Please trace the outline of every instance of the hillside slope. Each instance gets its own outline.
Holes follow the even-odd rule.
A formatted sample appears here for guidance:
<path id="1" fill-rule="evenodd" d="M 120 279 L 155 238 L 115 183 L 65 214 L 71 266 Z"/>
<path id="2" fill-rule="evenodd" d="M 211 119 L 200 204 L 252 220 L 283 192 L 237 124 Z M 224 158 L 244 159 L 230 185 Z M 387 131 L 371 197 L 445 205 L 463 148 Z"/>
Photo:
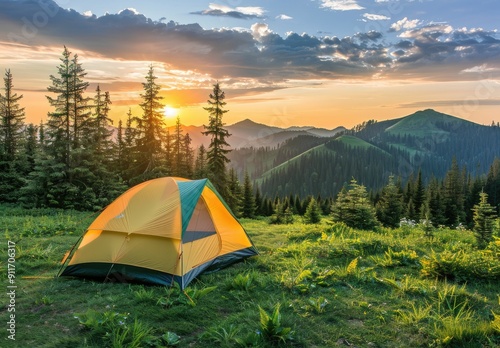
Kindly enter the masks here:
<path id="1" fill-rule="evenodd" d="M 500 157 L 500 127 L 479 125 L 465 120 L 429 109 L 417 112 L 402 118 L 380 122 L 369 121 L 336 138 L 300 153 L 262 174 L 257 180 L 262 192 L 270 196 L 298 193 L 302 196 L 313 195 L 334 196 L 344 184 L 355 178 L 370 189 L 378 190 L 386 184 L 389 175 L 399 176 L 404 182 L 421 169 L 425 180 L 433 177 L 442 178 L 450 166 L 452 159 L 456 158 L 459 165 L 474 169 L 474 175 L 485 174 L 495 157 Z"/>

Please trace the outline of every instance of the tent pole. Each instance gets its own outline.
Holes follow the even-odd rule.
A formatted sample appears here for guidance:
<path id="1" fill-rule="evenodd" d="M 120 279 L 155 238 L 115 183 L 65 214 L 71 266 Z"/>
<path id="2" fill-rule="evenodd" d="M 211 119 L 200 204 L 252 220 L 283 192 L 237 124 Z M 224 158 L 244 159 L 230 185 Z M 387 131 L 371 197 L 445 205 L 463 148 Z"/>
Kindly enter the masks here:
<path id="1" fill-rule="evenodd" d="M 79 244 L 83 237 L 83 235 L 81 235 L 77 241 L 70 250 L 67 257 L 66 256 L 66 260 L 63 261 L 65 262 L 62 262 L 60 267 L 55 277 L 59 277 L 63 268 L 71 259 L 74 253 L 75 247 Z"/>

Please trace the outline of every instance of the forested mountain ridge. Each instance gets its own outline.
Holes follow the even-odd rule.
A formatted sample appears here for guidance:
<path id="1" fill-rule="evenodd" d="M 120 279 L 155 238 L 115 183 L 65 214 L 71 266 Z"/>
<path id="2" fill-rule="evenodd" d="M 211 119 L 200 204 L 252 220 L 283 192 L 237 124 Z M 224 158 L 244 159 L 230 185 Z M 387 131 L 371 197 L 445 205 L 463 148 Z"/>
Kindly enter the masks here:
<path id="1" fill-rule="evenodd" d="M 303 197 L 309 195 L 333 196 L 354 177 L 370 189 L 379 191 L 386 183 L 389 175 L 399 176 L 404 183 L 421 169 L 425 182 L 433 177 L 443 178 L 450 166 L 454 157 L 459 166 L 466 168 L 475 176 L 487 173 L 489 168 L 495 157 L 500 157 L 500 129 L 499 125 L 485 126 L 428 109 L 398 119 L 379 122 L 368 121 L 345 132 L 340 136 L 327 139 L 313 148 L 308 148 L 302 153 L 289 158 L 256 178 L 263 194 L 283 196 L 297 194 Z"/>
<path id="2" fill-rule="evenodd" d="M 249 119 L 245 119 L 236 123 L 225 126 L 231 135 L 228 139 L 232 149 L 236 150 L 242 148 L 255 147 L 253 148 L 269 147 L 273 148 L 281 145 L 288 140 L 300 136 L 331 137 L 338 133 L 346 130 L 346 128 L 340 126 L 333 129 L 326 129 L 309 126 L 284 128 L 275 126 L 271 126 L 255 122 Z M 202 135 L 203 125 L 198 126 L 190 125 L 181 125 L 183 134 L 190 134 L 193 146 L 198 147 L 201 145 L 208 146 L 210 139 Z M 170 126 L 167 128 L 171 133 L 175 133 L 175 126 Z"/>

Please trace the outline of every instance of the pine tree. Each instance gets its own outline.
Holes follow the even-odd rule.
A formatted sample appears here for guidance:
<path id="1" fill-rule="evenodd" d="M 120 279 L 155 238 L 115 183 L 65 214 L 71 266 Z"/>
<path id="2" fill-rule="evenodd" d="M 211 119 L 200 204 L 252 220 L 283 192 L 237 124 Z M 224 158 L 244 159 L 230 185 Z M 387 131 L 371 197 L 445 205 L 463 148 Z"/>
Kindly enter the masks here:
<path id="1" fill-rule="evenodd" d="M 416 217 L 421 216 L 422 208 L 423 205 L 426 199 L 425 192 L 425 188 L 423 182 L 422 176 L 422 172 L 420 169 L 418 173 L 416 185 L 414 190 L 413 201 L 414 204 Z"/>
<path id="2" fill-rule="evenodd" d="M 488 195 L 489 202 L 495 207 L 500 210 L 500 158 L 495 158 L 491 165 L 487 175 L 486 182 L 484 190 Z"/>
<path id="3" fill-rule="evenodd" d="M 228 197 L 227 184 L 226 164 L 229 163 L 228 154 L 231 150 L 227 149 L 229 145 L 226 140 L 230 135 L 227 129 L 224 128 L 224 124 L 222 120 L 223 115 L 229 111 L 224 109 L 225 103 L 225 94 L 220 88 L 219 82 L 213 86 L 213 91 L 209 96 L 208 102 L 209 106 L 204 108 L 209 114 L 209 121 L 208 125 L 204 125 L 205 130 L 202 134 L 209 136 L 211 140 L 207 153 L 207 168 L 208 176 L 211 181 L 224 198 Z"/>
<path id="4" fill-rule="evenodd" d="M 185 178 L 192 178 L 194 173 L 193 167 L 194 153 L 191 144 L 192 141 L 190 136 L 188 132 L 184 137 L 183 146 L 184 159 L 183 164 L 183 168 L 182 172 Z"/>
<path id="5" fill-rule="evenodd" d="M 226 196 L 225 200 L 231 209 L 234 215 L 238 217 L 240 216 L 242 200 L 242 191 L 240 183 L 237 177 L 236 172 L 233 167 L 229 171 L 228 179 L 227 183 L 228 187 L 226 189 Z"/>
<path id="6" fill-rule="evenodd" d="M 137 170 L 137 167 L 141 165 L 139 163 L 138 165 L 137 146 L 136 147 L 138 132 L 133 126 L 138 119 L 132 115 L 131 109 L 130 108 L 127 114 L 126 125 L 124 131 L 123 143 L 122 156 L 122 161 L 123 165 L 121 173 L 121 177 L 128 183 L 131 184 L 131 180 Z"/>
<path id="7" fill-rule="evenodd" d="M 23 131 L 25 115 L 24 108 L 20 107 L 19 103 L 23 96 L 13 92 L 13 77 L 10 70 L 6 70 L 4 80 L 4 94 L 0 93 L 0 190 L 0 201 L 14 202 L 17 198 L 17 193 L 19 189 L 23 184 L 22 178 L 23 178 L 21 158 L 22 151 Z"/>
<path id="8" fill-rule="evenodd" d="M 95 195 L 89 187 L 87 180 L 83 178 L 83 173 L 88 173 L 86 166 L 89 156 L 88 148 L 81 146 L 84 138 L 82 133 L 88 125 L 89 109 L 88 98 L 82 97 L 89 83 L 82 80 L 86 75 L 76 55 L 72 58 L 68 49 L 65 47 L 57 70 L 58 74 L 50 76 L 52 85 L 47 88 L 49 92 L 55 93 L 56 97 L 46 96 L 54 111 L 48 113 L 47 130 L 45 134 L 44 152 L 38 159 L 35 170 L 23 191 L 25 202 L 35 202 L 42 206 L 82 209 L 89 208 L 88 202 L 93 200 Z M 38 195 L 36 199 L 32 197 Z"/>
<path id="9" fill-rule="evenodd" d="M 491 206 L 488 202 L 488 195 L 482 191 L 480 194 L 480 201 L 478 205 L 475 205 L 473 209 L 474 213 L 473 219 L 474 221 L 474 232 L 478 246 L 479 248 L 484 249 L 493 239 L 493 233 L 496 216 L 495 208 Z"/>
<path id="10" fill-rule="evenodd" d="M 307 224 L 315 224 L 320 222 L 321 221 L 321 217 L 320 206 L 317 201 L 313 198 L 312 198 L 309 203 L 307 207 L 306 211 L 304 215 L 304 222 Z"/>
<path id="11" fill-rule="evenodd" d="M 291 211 L 290 207 L 286 207 L 286 206 L 285 202 L 280 201 L 282 200 L 277 199 L 275 205 L 274 212 L 271 217 L 270 222 L 272 224 L 292 224 L 294 220 L 292 211 Z"/>
<path id="12" fill-rule="evenodd" d="M 203 144 L 202 143 L 198 149 L 198 150 L 195 162 L 194 173 L 194 177 L 198 179 L 205 178 L 206 178 L 207 174 L 206 161 L 206 150 Z"/>
<path id="13" fill-rule="evenodd" d="M 393 176 L 390 176 L 388 184 L 383 188 L 380 199 L 377 203 L 376 208 L 376 212 L 378 220 L 386 227 L 395 228 L 399 226 L 399 223 L 402 217 L 403 210 L 403 206 L 402 195 L 399 188 L 397 187 Z"/>
<path id="14" fill-rule="evenodd" d="M 87 121 L 91 115 L 91 105 L 89 105 L 91 98 L 87 97 L 84 97 L 84 93 L 89 86 L 89 82 L 83 80 L 87 74 L 78 60 L 78 56 L 76 53 L 71 61 L 70 69 L 71 97 L 72 101 L 71 105 L 72 111 L 72 125 L 73 129 L 72 134 L 72 139 L 73 143 L 72 148 L 73 150 L 79 148 L 84 138 L 82 135 L 85 131 L 84 129 L 87 125 Z"/>
<path id="15" fill-rule="evenodd" d="M 142 101 L 140 105 L 143 111 L 143 115 L 138 121 L 137 131 L 140 133 L 137 139 L 137 152 L 134 160 L 135 178 L 132 179 L 134 183 L 141 182 L 153 178 L 159 177 L 164 175 L 166 171 L 165 159 L 162 141 L 164 137 L 164 116 L 163 112 L 164 106 L 161 102 L 163 98 L 160 94 L 161 86 L 155 82 L 157 78 L 154 74 L 154 67 L 151 65 L 146 76 L 146 82 L 142 83 L 144 91 L 141 95 Z"/>
<path id="16" fill-rule="evenodd" d="M 124 156 L 125 154 L 125 147 L 124 134 L 123 123 L 121 119 L 120 119 L 118 123 L 117 133 L 116 140 L 116 157 L 114 161 L 115 162 L 117 166 L 117 170 L 121 178 L 125 177 L 124 176 L 124 173 L 126 169 L 126 164 Z"/>
<path id="17" fill-rule="evenodd" d="M 443 184 L 443 197 L 445 206 L 445 210 L 444 214 L 446 219 L 446 224 L 449 226 L 455 226 L 465 221 L 464 202 L 464 193 L 463 191 L 464 187 L 463 178 L 458 165 L 456 158 L 453 158 L 451 168 L 446 174 Z"/>
<path id="18" fill-rule="evenodd" d="M 332 216 L 335 222 L 343 222 L 350 227 L 367 230 L 374 229 L 378 224 L 376 217 L 375 210 L 368 198 L 368 194 L 364 185 L 359 185 L 355 179 L 352 179 L 349 186 L 349 190 L 343 189 L 339 194 L 336 201 L 332 207 Z"/>
<path id="19" fill-rule="evenodd" d="M 87 151 L 82 151 L 82 156 L 85 162 L 85 171 L 82 167 L 78 172 L 79 180 L 86 183 L 86 189 L 92 188 L 92 193 L 88 192 L 89 196 L 87 200 L 92 209 L 99 209 L 107 205 L 125 189 L 118 172 L 115 167 L 120 163 L 115 161 L 115 145 L 112 140 L 113 131 L 108 128 L 113 122 L 109 116 L 111 101 L 109 92 L 102 92 L 98 84 L 94 100 L 94 110 L 93 117 L 87 123 L 83 131 L 86 136 L 86 140 L 81 141 Z M 92 202 L 90 199 L 90 193 L 92 196 Z"/>
<path id="20" fill-rule="evenodd" d="M 174 135 L 173 133 L 172 149 L 173 153 L 172 158 L 172 171 L 174 176 L 183 176 L 183 171 L 184 167 L 183 162 L 185 158 L 183 151 L 183 144 L 184 140 L 183 131 L 179 116 L 177 116 L 176 121 Z"/>
<path id="21" fill-rule="evenodd" d="M 35 160 L 39 150 L 38 141 L 37 136 L 38 138 L 38 127 L 30 123 L 26 128 L 26 140 L 24 146 L 24 160 L 25 158 L 24 165 L 22 171 L 22 176 L 25 177 L 35 169 Z"/>
<path id="22" fill-rule="evenodd" d="M 243 190 L 243 198 L 241 214 L 243 218 L 254 218 L 256 211 L 256 205 L 255 198 L 253 193 L 253 189 L 248 172 L 245 172 Z"/>
<path id="23" fill-rule="evenodd" d="M 429 183 L 427 189 L 428 205 L 431 219 L 434 227 L 438 227 L 446 224 L 446 219 L 444 214 L 445 208 L 444 201 L 441 194 L 442 189 L 437 179 L 436 178 L 432 178 Z"/>

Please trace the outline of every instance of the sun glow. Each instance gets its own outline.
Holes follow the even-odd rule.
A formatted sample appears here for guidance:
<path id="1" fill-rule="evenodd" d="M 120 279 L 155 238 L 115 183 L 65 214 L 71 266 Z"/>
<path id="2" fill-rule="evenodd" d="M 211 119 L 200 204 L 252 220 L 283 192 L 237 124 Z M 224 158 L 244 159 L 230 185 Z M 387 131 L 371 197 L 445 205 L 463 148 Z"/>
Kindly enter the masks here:
<path id="1" fill-rule="evenodd" d="M 172 118 L 177 116 L 179 112 L 179 109 L 172 107 L 168 105 L 167 104 L 164 108 L 164 114 L 166 118 Z"/>

